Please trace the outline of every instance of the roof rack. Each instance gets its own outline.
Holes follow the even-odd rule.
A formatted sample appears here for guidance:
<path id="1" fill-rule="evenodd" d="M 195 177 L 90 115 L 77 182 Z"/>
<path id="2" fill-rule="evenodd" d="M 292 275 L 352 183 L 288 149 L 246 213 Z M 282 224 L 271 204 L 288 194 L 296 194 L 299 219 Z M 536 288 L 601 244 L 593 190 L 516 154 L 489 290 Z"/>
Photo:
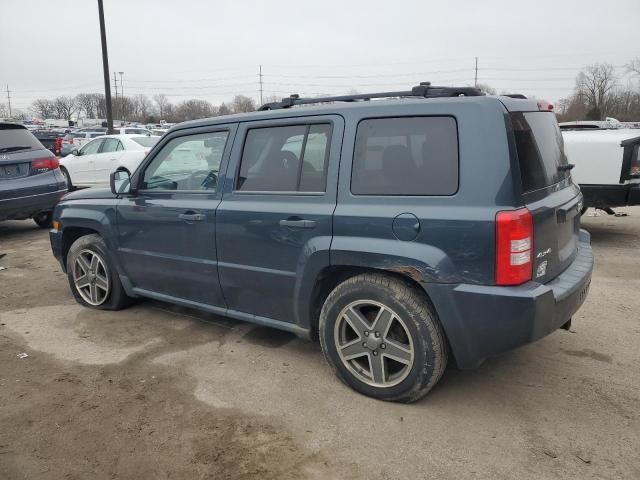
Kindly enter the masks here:
<path id="1" fill-rule="evenodd" d="M 349 95 L 339 96 L 333 96 L 314 98 L 302 98 L 297 94 L 293 94 L 288 97 L 283 98 L 280 102 L 273 102 L 262 105 L 258 110 L 261 111 L 289 108 L 296 105 L 303 105 L 333 102 L 346 102 L 367 101 L 378 98 L 392 98 L 396 97 L 401 98 L 409 97 L 426 98 L 451 97 L 466 96 L 481 96 L 485 94 L 482 91 L 473 87 L 454 87 L 432 86 L 430 82 L 421 82 L 418 86 L 414 86 L 410 91 L 399 91 Z"/>

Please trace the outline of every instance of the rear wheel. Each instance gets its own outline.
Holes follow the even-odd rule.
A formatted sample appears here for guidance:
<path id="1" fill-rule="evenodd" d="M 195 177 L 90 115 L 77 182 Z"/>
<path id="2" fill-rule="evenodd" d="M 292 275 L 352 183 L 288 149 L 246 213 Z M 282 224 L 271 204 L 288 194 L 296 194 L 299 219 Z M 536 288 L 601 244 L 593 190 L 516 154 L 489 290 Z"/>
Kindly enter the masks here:
<path id="1" fill-rule="evenodd" d="M 424 293 L 412 285 L 397 278 L 381 274 L 364 274 L 349 279 L 338 286 L 327 298 L 320 315 L 320 340 L 326 357 L 340 379 L 355 390 L 368 396 L 388 401 L 413 402 L 424 396 L 435 385 L 442 375 L 446 366 L 448 353 L 444 334 L 434 311 Z"/>
<path id="2" fill-rule="evenodd" d="M 45 229 L 47 228 L 51 228 L 52 224 L 52 212 L 42 212 L 33 217 L 34 222 L 38 225 L 38 227 Z"/>
<path id="3" fill-rule="evenodd" d="M 73 243 L 67 256 L 67 274 L 71 290 L 77 302 L 89 308 L 107 310 L 119 310 L 129 305 L 133 300 L 126 295 L 103 239 L 97 233 L 81 237 Z"/>

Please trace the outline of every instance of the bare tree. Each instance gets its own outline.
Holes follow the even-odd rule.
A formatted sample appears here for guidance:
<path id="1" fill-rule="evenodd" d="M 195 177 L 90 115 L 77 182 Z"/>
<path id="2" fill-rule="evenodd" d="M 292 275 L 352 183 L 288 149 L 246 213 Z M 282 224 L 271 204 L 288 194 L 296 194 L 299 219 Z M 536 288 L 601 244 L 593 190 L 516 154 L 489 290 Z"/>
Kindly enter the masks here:
<path id="1" fill-rule="evenodd" d="M 133 97 L 132 101 L 133 105 L 133 119 L 141 122 L 145 122 L 149 117 L 153 106 L 151 101 L 146 95 L 142 94 L 138 94 Z"/>
<path id="2" fill-rule="evenodd" d="M 631 73 L 635 75 L 639 75 L 640 77 L 640 57 L 637 57 L 633 59 L 625 66 L 628 73 Z"/>
<path id="3" fill-rule="evenodd" d="M 95 94 L 82 93 L 75 96 L 78 112 L 84 111 L 86 118 L 96 118 L 96 103 Z"/>
<path id="4" fill-rule="evenodd" d="M 32 112 L 38 116 L 43 119 L 52 118 L 57 114 L 57 110 L 53 101 L 46 99 L 36 99 L 32 104 L 31 108 Z"/>
<path id="5" fill-rule="evenodd" d="M 257 107 L 255 102 L 252 98 L 242 95 L 236 95 L 233 99 L 231 103 L 231 109 L 234 113 L 238 113 L 255 111 Z"/>
<path id="6" fill-rule="evenodd" d="M 495 95 L 497 94 L 497 90 L 489 85 L 487 84 L 481 83 L 477 83 L 477 88 L 481 90 L 484 93 L 488 95 Z"/>
<path id="7" fill-rule="evenodd" d="M 6 104 L 2 103 L 0 103 L 0 118 L 3 118 L 8 116 L 8 108 Z"/>
<path id="8" fill-rule="evenodd" d="M 218 108 L 218 114 L 219 116 L 228 115 L 232 113 L 231 109 L 230 109 L 223 101 Z"/>
<path id="9" fill-rule="evenodd" d="M 216 115 L 217 111 L 213 105 L 209 102 L 204 100 L 192 99 L 183 102 L 176 107 L 176 111 L 175 118 L 179 121 L 184 121 L 186 120 L 210 117 Z"/>
<path id="10" fill-rule="evenodd" d="M 583 95 L 591 109 L 590 117 L 599 117 L 600 120 L 605 114 L 607 95 L 610 94 L 616 85 L 617 81 L 614 67 L 609 64 L 594 64 L 585 68 L 585 70 L 579 73 L 576 82 L 576 87 L 578 94 Z"/>
<path id="11" fill-rule="evenodd" d="M 166 112 L 166 108 L 169 103 L 169 101 L 166 96 L 167 95 L 162 94 L 158 94 L 153 96 L 154 101 L 158 107 L 159 112 L 159 116 L 162 118 L 165 114 Z"/>
<path id="12" fill-rule="evenodd" d="M 58 118 L 62 119 L 71 120 L 73 115 L 77 110 L 78 106 L 74 97 L 64 96 L 58 96 L 53 102 L 56 114 Z"/>

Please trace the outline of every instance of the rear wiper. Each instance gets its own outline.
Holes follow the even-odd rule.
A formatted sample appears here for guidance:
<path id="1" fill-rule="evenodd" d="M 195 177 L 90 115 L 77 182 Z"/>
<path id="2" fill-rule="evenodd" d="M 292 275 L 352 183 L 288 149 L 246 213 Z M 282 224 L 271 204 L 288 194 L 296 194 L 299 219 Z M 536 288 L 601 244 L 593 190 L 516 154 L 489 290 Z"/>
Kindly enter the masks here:
<path id="1" fill-rule="evenodd" d="M 569 171 L 575 167 L 575 165 L 570 163 L 564 165 L 560 165 L 557 167 L 558 171 Z"/>
<path id="2" fill-rule="evenodd" d="M 0 148 L 0 153 L 4 153 L 22 150 L 28 149 L 32 148 L 29 146 L 14 146 L 10 147 Z"/>

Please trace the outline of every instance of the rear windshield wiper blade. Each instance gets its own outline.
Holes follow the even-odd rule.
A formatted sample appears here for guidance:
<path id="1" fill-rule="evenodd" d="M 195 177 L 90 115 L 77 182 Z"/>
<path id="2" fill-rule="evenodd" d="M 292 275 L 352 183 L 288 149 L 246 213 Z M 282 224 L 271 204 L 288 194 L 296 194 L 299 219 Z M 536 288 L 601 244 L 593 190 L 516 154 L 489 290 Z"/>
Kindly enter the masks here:
<path id="1" fill-rule="evenodd" d="M 22 150 L 31 149 L 31 147 L 29 146 L 14 146 L 10 147 L 0 148 L 0 153 L 4 153 Z"/>
<path id="2" fill-rule="evenodd" d="M 569 171 L 575 167 L 575 165 L 570 163 L 564 165 L 560 165 L 557 167 L 558 171 Z"/>

